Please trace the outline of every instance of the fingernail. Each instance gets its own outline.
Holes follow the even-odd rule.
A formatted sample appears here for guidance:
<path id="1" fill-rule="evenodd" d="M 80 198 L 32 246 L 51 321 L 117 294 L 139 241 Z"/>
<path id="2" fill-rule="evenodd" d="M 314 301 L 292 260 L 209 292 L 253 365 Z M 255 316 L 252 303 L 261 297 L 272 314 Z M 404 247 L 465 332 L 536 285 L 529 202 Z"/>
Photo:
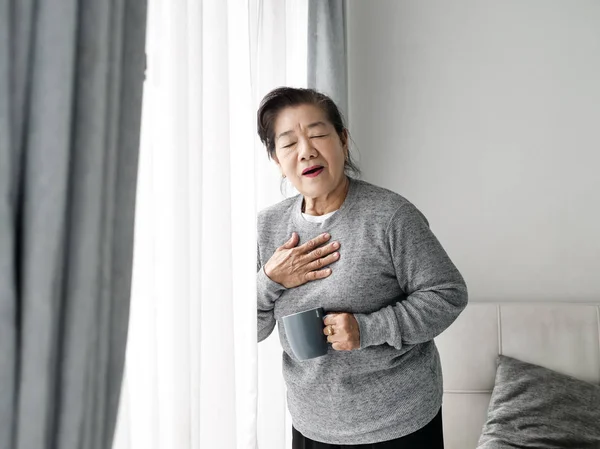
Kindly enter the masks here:
<path id="1" fill-rule="evenodd" d="M 335 258 L 339 257 L 339 253 L 335 252 L 336 253 L 333 253 L 334 258 Z"/>
<path id="2" fill-rule="evenodd" d="M 334 247 L 332 248 L 337 248 L 339 247 L 339 243 L 338 242 L 334 242 L 332 246 Z"/>
<path id="3" fill-rule="evenodd" d="M 327 233 L 326 233 L 322 235 L 326 238 L 329 238 L 331 236 Z"/>

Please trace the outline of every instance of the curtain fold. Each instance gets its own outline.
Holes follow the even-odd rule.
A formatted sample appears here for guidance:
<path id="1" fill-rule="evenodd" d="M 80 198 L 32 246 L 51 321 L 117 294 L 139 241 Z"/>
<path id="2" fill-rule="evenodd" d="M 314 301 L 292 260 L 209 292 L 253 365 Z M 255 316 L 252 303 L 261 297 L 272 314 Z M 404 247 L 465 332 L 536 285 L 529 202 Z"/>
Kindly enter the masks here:
<path id="1" fill-rule="evenodd" d="M 47 2 L 2 0 L 0 8 L 0 449 L 109 448 L 112 442 L 121 386 L 128 322 L 140 116 L 145 60 L 144 50 L 146 11 L 145 1 L 119 0 L 108 2 L 54 0 Z"/>
<path id="2" fill-rule="evenodd" d="M 345 0 L 308 0 L 308 87 L 316 89 L 330 96 L 336 103 L 346 117 L 348 116 L 347 63 L 346 22 Z"/>

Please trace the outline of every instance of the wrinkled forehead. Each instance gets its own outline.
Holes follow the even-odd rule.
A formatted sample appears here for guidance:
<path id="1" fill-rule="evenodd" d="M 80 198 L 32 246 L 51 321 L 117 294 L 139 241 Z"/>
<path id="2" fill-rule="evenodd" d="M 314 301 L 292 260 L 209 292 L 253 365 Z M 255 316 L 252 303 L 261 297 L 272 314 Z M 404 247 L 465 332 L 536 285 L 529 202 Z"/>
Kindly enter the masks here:
<path id="1" fill-rule="evenodd" d="M 320 108 L 313 105 L 298 105 L 300 106 L 288 107 L 280 111 L 275 121 L 274 128 L 275 139 L 279 138 L 283 134 L 294 134 L 299 131 L 304 131 L 310 128 L 324 127 L 328 127 L 332 126 L 327 118 L 326 113 Z"/>

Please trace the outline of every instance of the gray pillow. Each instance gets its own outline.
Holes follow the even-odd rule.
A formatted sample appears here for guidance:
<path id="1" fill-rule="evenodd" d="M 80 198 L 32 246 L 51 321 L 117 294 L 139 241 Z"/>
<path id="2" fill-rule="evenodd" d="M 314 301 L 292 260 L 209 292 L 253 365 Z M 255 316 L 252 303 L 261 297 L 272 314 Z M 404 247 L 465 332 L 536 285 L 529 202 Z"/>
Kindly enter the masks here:
<path id="1" fill-rule="evenodd" d="M 495 384 L 488 411 L 488 415 L 477 449 L 540 448 L 548 449 L 557 448 L 600 449 L 600 387 L 542 367 L 504 356 L 498 356 Z"/>

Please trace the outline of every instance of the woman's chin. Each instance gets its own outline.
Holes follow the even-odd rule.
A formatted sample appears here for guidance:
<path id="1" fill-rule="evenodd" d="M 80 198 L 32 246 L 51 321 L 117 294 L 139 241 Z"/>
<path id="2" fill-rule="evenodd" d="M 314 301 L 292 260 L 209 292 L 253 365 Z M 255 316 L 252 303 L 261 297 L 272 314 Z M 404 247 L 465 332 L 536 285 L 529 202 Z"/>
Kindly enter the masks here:
<path id="1" fill-rule="evenodd" d="M 321 174 L 315 178 L 310 178 L 302 179 L 301 186 L 297 187 L 297 189 L 303 196 L 311 198 L 322 198 L 329 197 L 338 187 L 338 182 L 326 177 Z"/>

